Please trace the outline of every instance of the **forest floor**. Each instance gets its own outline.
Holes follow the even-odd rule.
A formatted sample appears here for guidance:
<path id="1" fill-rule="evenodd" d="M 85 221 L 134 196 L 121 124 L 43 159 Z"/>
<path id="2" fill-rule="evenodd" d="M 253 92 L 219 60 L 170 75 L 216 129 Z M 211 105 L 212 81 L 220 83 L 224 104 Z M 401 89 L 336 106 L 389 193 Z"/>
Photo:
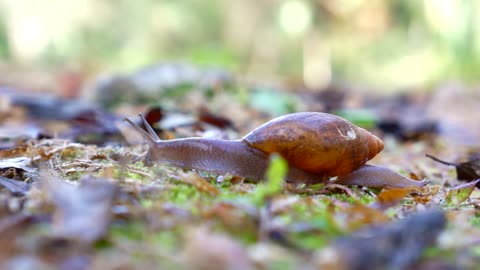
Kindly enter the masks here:
<path id="1" fill-rule="evenodd" d="M 209 85 L 179 82 L 154 92 L 128 87 L 135 77 L 101 86 L 94 93 L 96 102 L 82 98 L 70 99 L 12 88 L 0 88 L 0 218 L 0 262 L 3 269 L 215 269 L 474 269 L 480 264 L 480 191 L 477 186 L 480 178 L 480 130 L 478 121 L 480 93 L 460 84 L 446 84 L 433 91 L 419 93 L 414 92 L 385 96 L 363 89 L 341 86 L 316 91 L 294 87 L 255 86 L 228 78 Z M 340 115 L 378 135 L 385 142 L 385 149 L 368 163 L 385 166 L 407 177 L 430 181 L 426 186 L 415 188 L 371 188 L 323 183 L 309 185 L 285 183 L 283 179 L 285 167 L 279 159 L 273 159 L 264 182 L 254 183 L 231 175 L 181 169 L 169 165 L 144 162 L 148 148 L 141 136 L 124 121 L 124 116 L 138 121 L 137 114 L 144 113 L 162 139 L 198 136 L 212 138 L 237 139 L 273 117 L 296 111 L 321 111 Z M 426 154 L 453 163 L 448 165 L 429 159 Z"/>

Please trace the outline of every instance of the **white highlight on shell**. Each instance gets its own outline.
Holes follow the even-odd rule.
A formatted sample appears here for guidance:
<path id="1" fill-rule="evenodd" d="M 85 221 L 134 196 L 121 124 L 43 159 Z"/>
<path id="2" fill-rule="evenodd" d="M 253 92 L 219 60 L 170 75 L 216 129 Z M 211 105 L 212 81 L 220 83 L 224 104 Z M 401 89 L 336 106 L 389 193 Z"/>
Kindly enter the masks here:
<path id="1" fill-rule="evenodd" d="M 341 130 L 337 128 L 337 129 L 339 133 L 344 139 L 349 140 L 355 140 L 357 136 L 355 135 L 357 135 L 355 131 L 351 128 L 347 130 L 346 134 L 343 134 Z"/>

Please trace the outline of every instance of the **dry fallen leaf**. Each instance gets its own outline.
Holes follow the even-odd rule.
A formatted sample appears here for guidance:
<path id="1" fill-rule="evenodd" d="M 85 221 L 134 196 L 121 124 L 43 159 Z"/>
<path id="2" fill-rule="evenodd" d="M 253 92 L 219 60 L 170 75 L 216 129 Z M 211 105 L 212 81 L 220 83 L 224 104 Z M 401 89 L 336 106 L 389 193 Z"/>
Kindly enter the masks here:
<path id="1" fill-rule="evenodd" d="M 44 179 L 45 186 L 56 208 L 54 213 L 53 224 L 54 235 L 75 240 L 81 243 L 90 244 L 104 236 L 108 229 L 111 221 L 111 210 L 114 197 L 117 191 L 117 187 L 113 184 L 104 179 L 97 179 L 88 176 L 82 178 L 79 185 L 75 185 L 71 183 L 54 178 Z"/>
<path id="2" fill-rule="evenodd" d="M 345 230 L 350 231 L 356 230 L 364 227 L 368 225 L 380 224 L 388 222 L 391 219 L 384 213 L 381 210 L 369 207 L 359 203 L 350 205 L 350 204 L 344 206 L 341 210 L 337 210 L 335 213 L 335 218 L 338 224 L 342 226 Z"/>
<path id="3" fill-rule="evenodd" d="M 0 169 L 10 168 L 14 168 L 23 170 L 30 173 L 36 172 L 37 169 L 30 166 L 31 160 L 30 158 L 24 157 L 19 157 L 15 158 L 12 158 L 0 160 Z"/>
<path id="4" fill-rule="evenodd" d="M 412 190 L 411 188 L 393 188 L 389 189 L 385 189 L 383 190 L 378 194 L 376 202 L 374 202 L 371 206 L 378 209 L 384 210 L 388 208 L 396 205 L 400 203 Z"/>
<path id="5" fill-rule="evenodd" d="M 22 156 L 28 156 L 29 153 L 28 153 L 31 149 L 30 145 L 26 144 L 22 144 L 12 148 L 1 150 L 0 151 L 0 158 L 12 158 Z"/>
<path id="6" fill-rule="evenodd" d="M 198 189 L 198 191 L 210 194 L 211 195 L 219 195 L 220 191 L 214 186 L 208 182 L 205 178 L 201 177 L 198 173 L 192 172 L 185 173 L 183 172 L 179 172 L 179 179 L 181 182 L 189 184 L 193 186 Z"/>
<path id="7" fill-rule="evenodd" d="M 316 265 L 322 269 L 350 269 L 354 270 L 367 269 L 406 269 L 418 261 L 422 254 L 422 251 L 427 247 L 434 244 L 440 232 L 442 232 L 446 224 L 446 218 L 444 212 L 438 209 L 431 209 L 423 212 L 414 214 L 402 220 L 392 222 L 382 226 L 375 226 L 358 232 L 351 236 L 346 237 L 337 241 L 327 249 L 318 251 L 315 258 Z"/>

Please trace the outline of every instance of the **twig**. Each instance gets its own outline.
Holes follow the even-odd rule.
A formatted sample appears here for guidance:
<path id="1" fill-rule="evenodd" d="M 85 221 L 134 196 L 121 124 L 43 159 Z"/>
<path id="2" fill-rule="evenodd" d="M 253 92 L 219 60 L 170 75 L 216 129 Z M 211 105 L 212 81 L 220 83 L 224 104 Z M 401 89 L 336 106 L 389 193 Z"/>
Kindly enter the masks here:
<path id="1" fill-rule="evenodd" d="M 425 156 L 430 158 L 433 159 L 433 160 L 443 164 L 451 166 L 455 166 L 456 168 L 457 164 L 441 160 L 431 155 L 427 154 L 425 154 Z"/>

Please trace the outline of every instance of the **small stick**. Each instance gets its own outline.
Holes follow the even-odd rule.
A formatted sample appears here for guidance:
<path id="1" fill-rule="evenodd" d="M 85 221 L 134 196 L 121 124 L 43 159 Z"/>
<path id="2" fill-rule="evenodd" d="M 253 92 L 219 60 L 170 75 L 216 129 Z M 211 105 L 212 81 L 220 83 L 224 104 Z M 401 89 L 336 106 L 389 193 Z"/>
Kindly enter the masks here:
<path id="1" fill-rule="evenodd" d="M 427 154 L 425 156 L 430 158 L 433 159 L 433 160 L 446 165 L 453 166 L 457 167 L 458 165 L 454 163 L 449 162 L 441 160 L 431 155 Z"/>

